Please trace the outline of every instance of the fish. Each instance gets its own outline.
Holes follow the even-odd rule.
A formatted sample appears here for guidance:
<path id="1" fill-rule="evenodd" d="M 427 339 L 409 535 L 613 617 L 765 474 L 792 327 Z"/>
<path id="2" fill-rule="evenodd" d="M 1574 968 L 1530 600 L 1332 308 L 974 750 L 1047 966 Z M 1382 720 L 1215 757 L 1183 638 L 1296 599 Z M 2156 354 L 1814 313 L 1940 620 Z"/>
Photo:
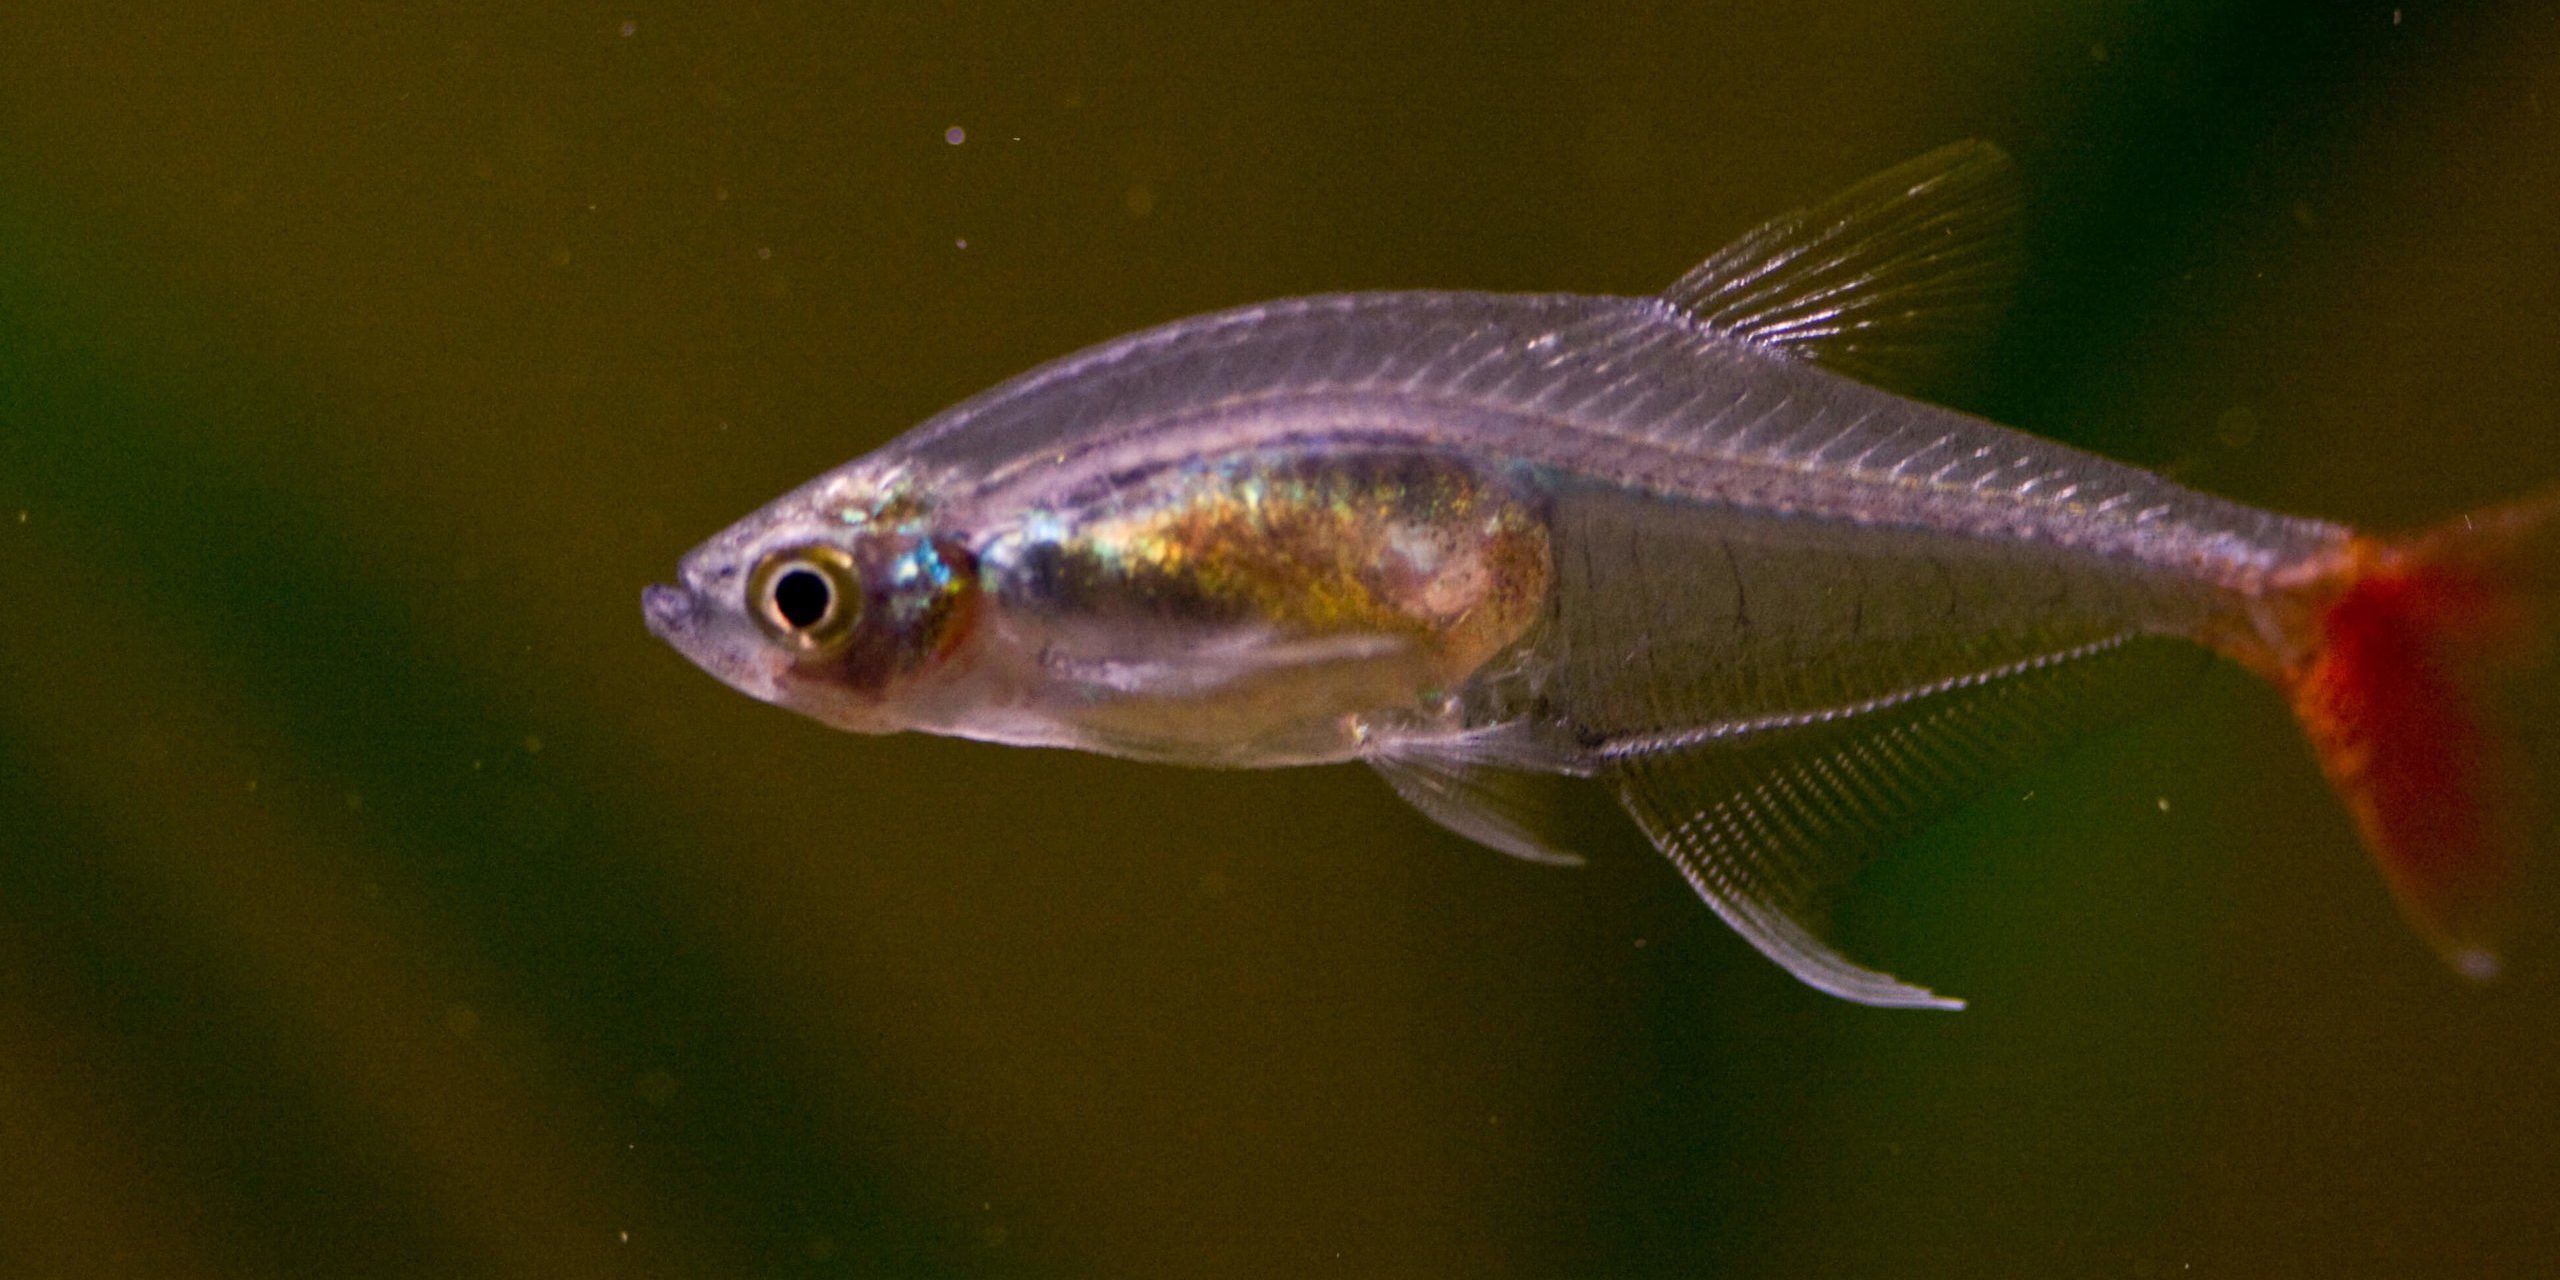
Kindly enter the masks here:
<path id="1" fill-rule="evenodd" d="M 1964 1003 L 1849 957 L 1833 910 L 1861 871 L 1917 829 L 2069 742 L 2139 712 L 2213 663 L 2236 663 L 2280 689 L 2409 922 L 2463 976 L 2487 979 L 2528 837 L 2531 786 L 2497 718 L 2545 628 L 2558 494 L 2532 497 L 2399 536 L 2259 509 L 1909 395 L 1997 325 L 2018 273 L 2022 200 L 2015 165 L 1992 143 L 1944 146 L 1747 232 L 1654 297 L 1409 291 L 1310 296 L 1184 318 L 1019 374 L 771 502 L 681 557 L 675 581 L 643 590 L 647 629 L 735 690 L 852 732 L 910 731 L 1221 769 L 1365 763 L 1418 812 L 1464 838 L 1537 863 L 1578 863 L 1559 817 L 1558 788 L 1599 787 L 1714 911 L 1768 958 L 1817 990 L 1872 1006 L 1952 1009 Z"/>

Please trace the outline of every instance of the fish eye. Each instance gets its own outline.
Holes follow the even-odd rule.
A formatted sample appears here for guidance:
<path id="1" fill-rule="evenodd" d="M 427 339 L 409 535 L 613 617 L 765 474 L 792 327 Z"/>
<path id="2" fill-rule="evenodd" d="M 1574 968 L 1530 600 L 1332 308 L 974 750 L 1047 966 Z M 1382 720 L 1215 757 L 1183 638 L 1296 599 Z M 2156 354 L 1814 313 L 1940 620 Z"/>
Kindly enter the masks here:
<path id="1" fill-rule="evenodd" d="M 773 603 L 776 612 L 789 627 L 803 630 L 819 625 L 833 605 L 832 589 L 821 575 L 811 569 L 795 567 L 784 570 L 776 580 L 773 591 Z"/>
<path id="2" fill-rule="evenodd" d="M 861 611 L 861 581 L 855 566 L 843 550 L 823 544 L 778 551 L 766 557 L 751 576 L 748 588 L 748 607 L 761 627 L 777 638 L 805 650 L 824 650 L 841 642 L 850 632 Z"/>

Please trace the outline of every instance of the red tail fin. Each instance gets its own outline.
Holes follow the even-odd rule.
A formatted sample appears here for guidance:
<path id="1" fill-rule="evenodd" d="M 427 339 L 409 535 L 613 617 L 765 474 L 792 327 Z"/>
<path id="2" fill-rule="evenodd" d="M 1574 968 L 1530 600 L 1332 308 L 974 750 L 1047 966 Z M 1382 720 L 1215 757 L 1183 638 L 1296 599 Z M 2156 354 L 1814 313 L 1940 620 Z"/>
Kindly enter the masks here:
<path id="1" fill-rule="evenodd" d="M 2499 724 L 2503 685 L 2532 664 L 2545 632 L 2560 494 L 2460 518 L 2413 538 L 2358 539 L 2342 566 L 2301 589 L 2308 654 L 2286 677 L 2291 700 L 2333 785 L 2341 793 L 2406 915 L 2460 973 L 2483 980 L 2500 969 L 2495 941 L 2529 831 L 2527 782 Z"/>

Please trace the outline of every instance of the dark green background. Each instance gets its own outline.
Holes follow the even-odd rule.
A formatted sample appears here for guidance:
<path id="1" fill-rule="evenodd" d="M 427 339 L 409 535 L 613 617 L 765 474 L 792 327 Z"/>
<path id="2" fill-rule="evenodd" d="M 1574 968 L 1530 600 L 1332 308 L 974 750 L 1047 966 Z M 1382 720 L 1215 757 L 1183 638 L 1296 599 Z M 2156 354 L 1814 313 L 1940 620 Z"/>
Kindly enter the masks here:
<path id="1" fill-rule="evenodd" d="M 2546 5 L 2030 3 L 925 7 L 324 3 L 11 5 L 0 27 L 0 1276 L 2533 1276 L 2560 1273 L 2560 913 L 2536 901 L 2508 982 L 2466 988 L 2405 933 L 2272 695 L 2234 673 L 2002 790 L 1880 871 L 1852 913 L 1867 955 L 1976 1004 L 1961 1016 L 1876 1012 L 1818 998 L 1748 952 L 1629 834 L 1576 874 L 1512 864 L 1429 828 L 1354 768 L 1224 776 L 916 738 L 843 737 L 730 693 L 648 639 L 636 595 L 688 546 L 778 492 L 1027 364 L 1154 321 L 1273 295 L 1399 286 L 1649 292 L 1753 220 L 1965 135 L 2009 147 L 2034 191 L 2029 294 L 1954 401 L 2250 501 L 2386 524 L 2417 522 L 2560 476 L 2560 21 Z"/>

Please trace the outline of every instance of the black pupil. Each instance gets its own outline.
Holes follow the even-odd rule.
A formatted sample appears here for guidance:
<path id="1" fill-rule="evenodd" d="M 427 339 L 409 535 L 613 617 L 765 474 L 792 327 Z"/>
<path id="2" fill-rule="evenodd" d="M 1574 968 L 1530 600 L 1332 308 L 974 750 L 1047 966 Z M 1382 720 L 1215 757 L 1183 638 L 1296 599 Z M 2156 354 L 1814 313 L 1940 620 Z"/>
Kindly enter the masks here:
<path id="1" fill-rule="evenodd" d="M 795 629 L 806 629 L 818 623 L 827 616 L 832 592 L 823 575 L 809 569 L 795 568 L 786 571 L 778 578 L 773 589 L 773 603 L 781 618 Z"/>

